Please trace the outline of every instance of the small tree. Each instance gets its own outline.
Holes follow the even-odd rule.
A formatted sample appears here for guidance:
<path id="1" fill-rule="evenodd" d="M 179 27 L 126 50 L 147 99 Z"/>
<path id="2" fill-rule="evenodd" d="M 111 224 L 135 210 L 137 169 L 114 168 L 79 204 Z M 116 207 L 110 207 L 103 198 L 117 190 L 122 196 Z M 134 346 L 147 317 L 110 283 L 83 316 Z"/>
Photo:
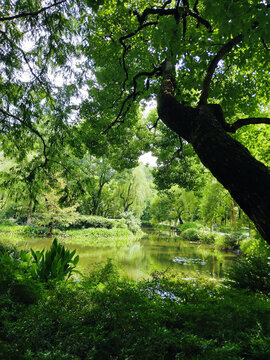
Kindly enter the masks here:
<path id="1" fill-rule="evenodd" d="M 59 204 L 59 199 L 60 197 L 53 188 L 50 192 L 44 193 L 44 202 L 40 207 L 35 218 L 35 223 L 40 226 L 44 227 L 48 227 L 51 235 L 54 228 L 58 226 L 65 227 L 69 224 L 75 221 L 80 215 L 76 212 L 78 205 L 76 204 L 72 206 L 66 207 L 61 207 Z"/>

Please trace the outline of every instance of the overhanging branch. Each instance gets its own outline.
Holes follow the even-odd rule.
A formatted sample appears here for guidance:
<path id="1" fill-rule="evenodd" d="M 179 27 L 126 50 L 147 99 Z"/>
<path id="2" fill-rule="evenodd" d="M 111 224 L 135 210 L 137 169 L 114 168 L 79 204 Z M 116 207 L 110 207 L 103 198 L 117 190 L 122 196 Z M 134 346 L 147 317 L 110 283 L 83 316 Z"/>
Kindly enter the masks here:
<path id="1" fill-rule="evenodd" d="M 4 17 L 0 17 L 0 21 L 2 22 L 5 21 L 9 21 L 20 18 L 30 17 L 34 17 L 45 11 L 57 6 L 67 1 L 65 0 L 60 0 L 62 1 L 55 2 L 52 4 L 46 7 L 44 7 L 35 12 L 22 12 L 18 14 Z"/>
<path id="2" fill-rule="evenodd" d="M 230 52 L 235 45 L 241 42 L 243 38 L 243 37 L 242 33 L 232 39 L 221 48 L 215 56 L 211 62 L 208 68 L 205 78 L 203 82 L 202 91 L 199 102 L 199 105 L 203 105 L 207 104 L 207 100 L 209 95 L 210 86 L 212 78 L 219 62 L 224 56 Z"/>
<path id="3" fill-rule="evenodd" d="M 160 73 L 160 67 L 155 67 L 153 71 L 147 72 L 141 72 L 139 73 L 134 76 L 132 81 L 133 85 L 133 90 L 125 99 L 122 103 L 118 114 L 115 119 L 103 132 L 103 134 L 106 134 L 114 125 L 123 123 L 124 121 L 120 119 L 123 118 L 128 112 L 131 106 L 131 100 L 136 100 L 136 97 L 141 93 L 137 91 L 137 80 L 141 77 L 143 77 L 149 79 L 156 75 Z"/>
<path id="4" fill-rule="evenodd" d="M 37 136 L 38 136 L 40 140 L 41 140 L 43 145 L 43 150 L 44 162 L 41 167 L 45 167 L 49 159 L 48 160 L 47 153 L 47 146 L 45 141 L 43 137 L 37 129 L 36 129 L 31 125 L 17 116 L 13 114 L 10 113 L 2 108 L 0 108 L 0 112 L 7 117 L 10 117 L 16 120 L 21 124 L 26 127 L 33 133 Z"/>
<path id="5" fill-rule="evenodd" d="M 240 128 L 244 126 L 258 124 L 265 124 L 270 125 L 270 118 L 245 118 L 241 119 L 238 119 L 235 123 L 231 124 L 227 124 L 226 131 L 229 132 L 234 133 Z"/>

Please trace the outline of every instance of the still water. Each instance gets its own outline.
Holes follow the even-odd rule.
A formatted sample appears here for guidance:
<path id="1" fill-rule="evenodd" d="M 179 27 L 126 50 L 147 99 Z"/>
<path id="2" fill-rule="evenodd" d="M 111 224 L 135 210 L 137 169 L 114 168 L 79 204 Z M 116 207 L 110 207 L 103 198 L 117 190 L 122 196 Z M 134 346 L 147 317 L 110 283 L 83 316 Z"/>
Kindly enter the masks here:
<path id="1" fill-rule="evenodd" d="M 198 274 L 206 275 L 215 278 L 222 278 L 225 272 L 237 258 L 235 254 L 217 251 L 210 245 L 189 242 L 182 239 L 174 233 L 160 233 L 156 232 L 151 229 L 143 229 L 145 235 L 138 241 L 127 247 L 119 248 L 108 247 L 102 248 L 74 245 L 64 245 L 71 250 L 76 249 L 80 257 L 79 266 L 81 271 L 88 273 L 95 263 L 106 263 L 108 257 L 115 263 L 120 265 L 128 277 L 135 280 L 144 278 L 148 278 L 150 273 L 154 271 L 163 271 L 167 269 L 171 269 L 185 278 L 195 277 Z M 17 244 L 24 248 L 32 248 L 37 251 L 43 248 L 49 249 L 53 238 L 37 238 L 28 237 L 21 241 Z"/>

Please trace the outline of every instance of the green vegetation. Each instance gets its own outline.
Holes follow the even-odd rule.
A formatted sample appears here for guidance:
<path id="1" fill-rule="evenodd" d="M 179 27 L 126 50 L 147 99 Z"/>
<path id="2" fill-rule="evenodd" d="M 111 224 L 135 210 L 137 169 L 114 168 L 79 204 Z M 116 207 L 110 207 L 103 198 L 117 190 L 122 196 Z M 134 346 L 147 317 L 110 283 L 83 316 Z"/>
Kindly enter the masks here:
<path id="1" fill-rule="evenodd" d="M 59 237 L 63 242 L 71 244 L 75 244 L 89 246 L 101 247 L 112 246 L 126 246 L 140 239 L 141 234 L 134 235 L 127 229 L 121 229 L 116 228 L 112 229 L 92 229 L 74 230 L 69 230 L 63 233 Z"/>
<path id="2" fill-rule="evenodd" d="M 269 1 L 151 0 L 17 0 L 2 2 L 0 13 L 0 232 L 7 241 L 15 244 L 30 236 L 53 240 L 50 250 L 20 251 L 0 245 L 0 358 L 15 360 L 68 359 L 130 359 L 270 359 L 269 303 L 270 185 L 270 120 Z M 108 248 L 130 245 L 141 236 L 141 219 L 164 230 L 173 230 L 189 243 L 205 244 L 214 251 L 220 250 L 241 252 L 242 258 L 228 273 L 226 282 L 211 284 L 203 280 L 184 281 L 171 274 L 154 274 L 150 280 L 136 283 L 120 278 L 112 262 L 76 282 L 73 277 L 78 259 L 63 243 Z M 157 157 L 157 165 L 154 169 L 139 163 L 140 156 L 148 151 Z M 179 263 L 190 264 L 185 257 L 173 255 Z"/>
<path id="3" fill-rule="evenodd" d="M 30 264 L 24 260 L 25 253 L 18 253 L 15 249 L 0 247 L 1 283 L 0 337 L 1 345 L 1 357 L 7 359 L 59 359 L 160 359 L 267 359 L 270 354 L 269 340 L 270 336 L 269 314 L 270 316 L 269 284 L 261 282 L 258 287 L 248 286 L 242 280 L 241 287 L 234 276 L 229 286 L 207 282 L 203 279 L 184 281 L 170 273 L 154 273 L 151 280 L 134 283 L 119 277 L 118 271 L 110 261 L 102 268 L 97 268 L 78 282 L 68 281 L 61 281 L 56 277 L 56 282 L 48 283 L 49 279 L 33 278 Z M 247 263 L 245 270 L 249 269 L 249 275 L 257 276 L 261 270 L 253 264 Z M 238 290 L 233 287 L 240 287 L 246 290 Z"/>

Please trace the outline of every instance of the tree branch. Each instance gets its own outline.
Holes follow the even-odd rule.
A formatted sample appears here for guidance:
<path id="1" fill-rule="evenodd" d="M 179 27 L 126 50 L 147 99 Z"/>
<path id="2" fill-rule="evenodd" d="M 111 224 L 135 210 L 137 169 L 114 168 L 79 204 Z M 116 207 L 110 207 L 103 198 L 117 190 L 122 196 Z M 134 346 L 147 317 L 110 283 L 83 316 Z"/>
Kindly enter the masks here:
<path id="1" fill-rule="evenodd" d="M 49 159 L 48 159 L 46 151 L 47 151 L 47 146 L 45 141 L 43 137 L 37 129 L 36 129 L 25 121 L 19 118 L 19 117 L 8 112 L 2 108 L 0 108 L 0 112 L 4 115 L 8 117 L 12 117 L 14 119 L 18 121 L 24 126 L 26 127 L 37 136 L 39 137 L 42 142 L 43 146 L 43 150 L 44 162 L 41 167 L 45 167 Z"/>
<path id="2" fill-rule="evenodd" d="M 174 8 L 165 9 L 164 6 L 161 8 L 149 8 L 145 9 L 143 13 L 139 14 L 137 11 L 133 11 L 133 14 L 137 17 L 140 24 L 141 25 L 144 23 L 149 15 L 167 16 L 171 15 L 175 17 L 176 22 L 179 23 L 179 18 L 184 16 L 185 17 L 190 16 L 196 18 L 198 22 L 205 26 L 210 32 L 213 32 L 211 24 L 200 16 L 199 15 L 197 11 L 195 12 L 191 11 L 188 6 L 180 7 L 179 8 L 179 4 Z M 186 4 L 188 4 L 187 1 Z"/>
<path id="3" fill-rule="evenodd" d="M 156 25 L 159 23 L 157 22 L 149 22 L 142 25 L 137 29 L 133 32 L 124 36 L 119 39 L 120 44 L 124 47 L 122 58 L 122 62 L 126 77 L 123 83 L 123 87 L 122 92 L 125 90 L 125 86 L 129 76 L 125 60 L 126 55 L 128 50 L 129 50 L 130 46 L 125 44 L 124 41 L 125 40 L 134 36 L 144 28 L 148 27 L 149 26 Z"/>
<path id="4" fill-rule="evenodd" d="M 231 124 L 227 124 L 226 129 L 224 129 L 228 132 L 234 133 L 240 128 L 244 126 L 258 124 L 265 124 L 270 125 L 270 118 L 244 118 L 242 119 L 238 119 L 235 123 Z"/>
<path id="5" fill-rule="evenodd" d="M 124 122 L 123 120 L 120 120 L 120 118 L 125 116 L 128 112 L 130 108 L 131 104 L 129 102 L 132 98 L 133 102 L 139 94 L 137 90 L 137 80 L 141 77 L 145 77 L 149 79 L 160 72 L 160 67 L 155 67 L 153 71 L 149 72 L 143 72 L 139 73 L 134 76 L 132 81 L 133 85 L 133 91 L 126 97 L 124 101 L 123 101 L 118 114 L 115 119 L 102 133 L 102 134 L 106 134 L 116 123 L 120 124 Z M 124 111 L 126 104 L 128 104 L 126 110 Z"/>
<path id="6" fill-rule="evenodd" d="M 59 5 L 67 1 L 65 0 L 60 0 L 62 1 L 55 2 L 52 4 L 46 7 L 44 7 L 39 10 L 35 12 L 22 12 L 16 15 L 9 16 L 5 17 L 1 17 L 0 20 L 1 21 L 8 21 L 20 18 L 29 17 L 34 17 L 45 11 L 50 9 L 51 8 Z"/>
<path id="7" fill-rule="evenodd" d="M 243 37 L 242 33 L 232 39 L 221 48 L 215 56 L 211 62 L 208 68 L 205 78 L 203 82 L 202 91 L 199 102 L 199 105 L 203 105 L 207 104 L 207 99 L 208 99 L 211 81 L 219 61 L 227 54 L 231 51 L 234 46 L 242 41 Z"/>

